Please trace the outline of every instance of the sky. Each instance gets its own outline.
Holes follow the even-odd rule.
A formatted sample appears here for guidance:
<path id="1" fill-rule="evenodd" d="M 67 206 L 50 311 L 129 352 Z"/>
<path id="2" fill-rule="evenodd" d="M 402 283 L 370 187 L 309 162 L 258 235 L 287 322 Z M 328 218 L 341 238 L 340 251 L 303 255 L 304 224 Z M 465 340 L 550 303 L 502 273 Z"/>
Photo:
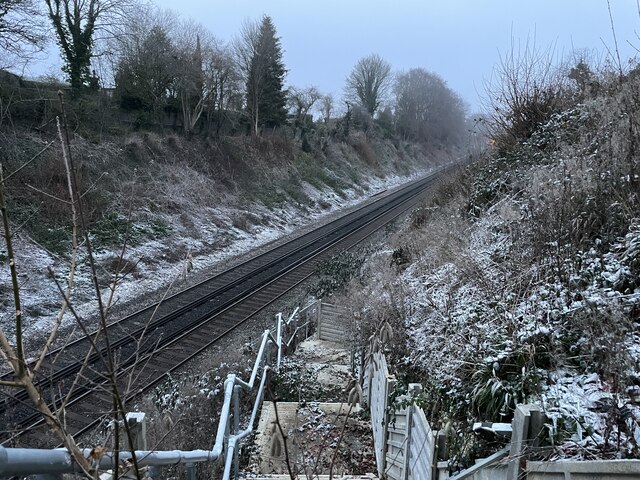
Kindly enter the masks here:
<path id="1" fill-rule="evenodd" d="M 501 57 L 510 51 L 512 44 L 526 45 L 528 39 L 542 49 L 552 48 L 557 55 L 569 56 L 576 50 L 598 51 L 601 58 L 607 57 L 607 50 L 614 52 L 615 48 L 606 0 L 300 0 L 152 0 L 158 7 L 170 9 L 200 22 L 222 40 L 230 40 L 237 35 L 244 19 L 259 19 L 264 13 L 272 17 L 284 50 L 284 61 L 288 70 L 287 83 L 296 87 L 316 86 L 324 93 L 331 93 L 337 98 L 341 97 L 346 76 L 358 59 L 372 53 L 382 55 L 397 72 L 420 66 L 439 75 L 468 103 L 471 112 L 481 111 L 485 87 Z M 636 0 L 610 0 L 619 50 L 624 60 L 635 55 L 640 47 L 640 17 Z"/>

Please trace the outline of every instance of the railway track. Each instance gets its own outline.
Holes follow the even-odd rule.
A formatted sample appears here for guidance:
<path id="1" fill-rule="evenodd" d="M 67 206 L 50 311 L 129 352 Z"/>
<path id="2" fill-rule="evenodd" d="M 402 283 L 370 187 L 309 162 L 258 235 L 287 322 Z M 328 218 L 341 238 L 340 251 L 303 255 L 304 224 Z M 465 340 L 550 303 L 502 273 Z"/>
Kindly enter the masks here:
<path id="1" fill-rule="evenodd" d="M 441 175 L 441 170 L 366 205 L 326 225 L 298 237 L 187 289 L 109 325 L 108 329 L 109 345 L 119 364 L 118 377 L 128 388 L 127 401 L 151 389 L 171 373 L 182 366 L 313 274 L 317 263 L 330 257 L 333 253 L 351 248 L 394 219 L 415 204 L 423 191 Z M 96 339 L 94 350 L 85 337 L 49 353 L 38 378 L 38 383 L 48 402 L 54 403 L 64 396 L 82 368 L 82 380 L 75 385 L 72 398 L 65 410 L 65 418 L 68 432 L 77 436 L 97 426 L 101 421 L 97 412 L 110 412 L 113 405 L 102 374 L 107 345 L 104 335 Z M 0 441 L 12 440 L 25 434 L 32 447 L 42 428 L 40 416 L 28 406 L 28 399 L 22 392 L 6 393 L 5 400 L 0 403 L 0 425 L 8 426 L 3 430 L 0 426 Z M 11 380 L 10 376 L 2 376 L 1 380 Z"/>

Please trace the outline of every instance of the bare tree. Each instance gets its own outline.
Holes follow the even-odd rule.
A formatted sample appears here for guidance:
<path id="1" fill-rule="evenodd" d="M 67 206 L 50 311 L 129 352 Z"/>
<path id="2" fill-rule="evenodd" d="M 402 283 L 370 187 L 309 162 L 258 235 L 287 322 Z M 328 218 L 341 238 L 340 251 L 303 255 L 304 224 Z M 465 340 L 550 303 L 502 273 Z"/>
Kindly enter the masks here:
<path id="1" fill-rule="evenodd" d="M 61 51 L 65 64 L 62 70 L 68 75 L 74 95 L 78 93 L 83 89 L 89 87 L 98 88 L 98 76 L 91 70 L 92 59 L 95 55 L 94 50 L 97 31 L 103 31 L 116 30 L 117 25 L 121 25 L 126 17 L 126 11 L 131 4 L 126 0 L 44 0 L 47 7 L 48 14 L 53 26 L 56 39 Z"/>
<path id="2" fill-rule="evenodd" d="M 216 135 L 219 135 L 222 127 L 232 116 L 233 112 L 242 110 L 242 88 L 240 75 L 236 67 L 230 47 L 227 45 L 218 45 L 211 59 L 209 64 L 211 79 L 210 85 L 211 91 L 211 107 L 207 110 L 209 126 L 214 125 Z"/>
<path id="3" fill-rule="evenodd" d="M 241 82 L 230 48 L 218 40 L 203 26 L 190 20 L 181 20 L 174 12 L 152 8 L 143 8 L 128 20 L 125 34 L 112 41 L 110 49 L 116 53 L 115 75 L 116 95 L 122 107 L 128 110 L 138 112 L 137 122 L 164 121 L 165 107 L 173 101 L 181 110 L 185 133 L 193 133 L 199 124 L 203 125 L 202 119 L 206 118 L 208 128 L 213 127 L 217 133 L 229 117 L 227 110 L 241 110 Z"/>
<path id="4" fill-rule="evenodd" d="M 132 60 L 141 61 L 151 52 L 143 51 L 143 45 L 152 34 L 161 30 L 168 38 L 172 37 L 171 32 L 175 31 L 179 21 L 178 14 L 168 9 L 161 9 L 148 4 L 140 4 L 135 10 L 128 13 L 118 28 L 119 33 L 100 39 L 100 48 L 110 54 L 99 57 L 105 57 L 112 64 L 108 67 L 116 73 L 119 63 Z M 163 49 L 167 46 L 163 43 L 157 47 Z"/>
<path id="5" fill-rule="evenodd" d="M 175 12 L 149 7 L 141 7 L 136 13 L 128 18 L 123 29 L 127 33 L 109 39 L 106 46 L 112 54 L 105 58 L 113 63 L 108 69 L 114 72 L 115 95 L 122 109 L 126 111 L 136 112 L 135 123 L 142 125 L 149 123 L 164 124 L 165 109 L 171 98 L 175 96 L 175 87 L 177 71 L 175 45 L 173 39 L 179 20 Z"/>
<path id="6" fill-rule="evenodd" d="M 35 0 L 0 0 L 0 51 L 3 52 L 0 57 L 0 67 L 6 68 L 17 61 L 26 61 L 34 53 L 40 50 L 46 42 L 43 19 Z"/>
<path id="7" fill-rule="evenodd" d="M 313 86 L 305 88 L 290 87 L 288 90 L 289 94 L 288 101 L 289 110 L 295 118 L 296 125 L 300 125 L 304 120 L 313 106 L 322 96 L 317 88 Z"/>
<path id="8" fill-rule="evenodd" d="M 528 39 L 523 45 L 513 43 L 508 53 L 502 55 L 491 79 L 485 86 L 485 109 L 490 118 L 494 138 L 500 147 L 509 147 L 521 140 L 529 137 L 537 127 L 546 121 L 550 115 L 558 110 L 564 101 L 568 78 L 556 66 L 556 57 L 553 47 L 541 49 L 536 46 L 535 39 Z"/>
<path id="9" fill-rule="evenodd" d="M 437 141 L 445 143 L 455 143 L 462 139 L 465 128 L 465 111 L 464 104 L 460 97 L 448 87 L 445 81 L 439 75 L 427 71 L 421 68 L 415 68 L 398 75 L 394 86 L 396 126 L 399 132 L 416 141 Z"/>
<path id="10" fill-rule="evenodd" d="M 230 108 L 233 102 L 237 103 L 239 88 L 237 81 L 238 77 L 226 47 L 222 45 L 211 35 L 205 34 L 201 42 L 197 37 L 195 48 L 191 57 L 188 50 L 182 52 L 183 71 L 177 78 L 177 87 L 180 93 L 180 98 L 184 118 L 185 132 L 193 133 L 197 123 L 205 111 L 211 112 L 210 114 L 218 119 L 217 130 L 221 127 L 223 110 Z"/>
<path id="11" fill-rule="evenodd" d="M 203 26 L 192 21 L 182 22 L 178 30 L 184 33 L 180 36 L 175 36 L 177 43 L 174 54 L 176 70 L 176 89 L 179 97 L 183 115 L 183 125 L 186 133 L 192 133 L 206 106 L 212 93 L 211 83 L 214 77 L 211 70 L 215 48 L 215 40 Z"/>
<path id="12" fill-rule="evenodd" d="M 330 94 L 321 96 L 323 97 L 320 100 L 320 105 L 319 109 L 324 123 L 328 123 L 329 120 L 334 109 L 334 97 Z"/>
<path id="13" fill-rule="evenodd" d="M 260 33 L 259 25 L 257 22 L 246 19 L 242 24 L 239 36 L 235 39 L 233 44 L 237 65 L 247 88 L 253 83 L 252 87 L 256 92 L 259 88 L 259 83 L 261 78 L 260 71 L 261 67 L 259 63 L 254 65 L 253 60 L 257 55 L 259 50 L 258 46 Z M 255 102 L 254 106 L 247 105 L 247 108 L 255 112 L 251 119 L 251 130 L 254 135 L 258 133 L 259 112 L 257 106 L 257 96 L 254 95 L 249 101 Z"/>
<path id="14" fill-rule="evenodd" d="M 345 94 L 348 99 L 358 103 L 372 116 L 374 115 L 385 98 L 392 85 L 391 65 L 376 53 L 360 59 L 353 68 L 346 80 Z"/>

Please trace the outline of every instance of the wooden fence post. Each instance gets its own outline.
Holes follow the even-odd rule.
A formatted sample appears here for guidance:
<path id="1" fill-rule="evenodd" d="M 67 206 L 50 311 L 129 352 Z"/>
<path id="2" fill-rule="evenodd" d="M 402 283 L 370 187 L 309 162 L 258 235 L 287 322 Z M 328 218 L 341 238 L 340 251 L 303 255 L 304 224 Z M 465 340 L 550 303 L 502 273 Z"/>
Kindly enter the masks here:
<path id="1" fill-rule="evenodd" d="M 383 441 L 383 450 L 382 454 L 383 464 L 383 472 L 386 472 L 387 468 L 388 437 L 389 435 L 388 428 L 393 412 L 390 411 L 389 406 L 389 396 L 395 388 L 397 381 L 394 375 L 390 375 L 387 369 L 385 369 L 385 373 L 387 373 L 384 392 L 384 410 L 385 414 L 384 417 L 383 433 L 382 437 Z"/>
<path id="2" fill-rule="evenodd" d="M 317 331 L 317 338 L 321 340 L 322 309 L 322 300 L 318 300 L 317 315 L 317 321 L 316 325 Z"/>
<path id="3" fill-rule="evenodd" d="M 526 463 L 525 446 L 533 444 L 536 440 L 544 423 L 542 420 L 542 413 L 539 407 L 535 405 L 519 405 L 516 409 L 512 425 L 512 433 L 507 471 L 507 480 L 518 480 L 525 469 Z"/>
<path id="4" fill-rule="evenodd" d="M 412 435 L 411 436 L 412 429 L 413 414 L 415 409 L 415 405 L 412 400 L 422 392 L 422 385 L 418 383 L 411 383 L 408 387 L 408 394 L 409 404 L 407 405 L 405 438 L 404 447 L 404 455 L 403 478 L 404 480 L 408 480 L 410 477 L 410 462 Z"/>

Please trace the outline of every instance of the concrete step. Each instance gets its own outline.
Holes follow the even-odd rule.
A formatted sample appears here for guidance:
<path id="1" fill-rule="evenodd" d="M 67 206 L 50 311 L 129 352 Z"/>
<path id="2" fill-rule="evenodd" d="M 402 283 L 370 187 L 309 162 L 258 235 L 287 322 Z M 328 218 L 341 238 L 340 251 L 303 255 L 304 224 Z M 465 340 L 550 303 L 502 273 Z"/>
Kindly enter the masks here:
<path id="1" fill-rule="evenodd" d="M 378 477 L 373 474 L 366 474 L 364 475 L 349 475 L 343 476 L 337 475 L 333 475 L 333 480 L 378 480 Z M 252 476 L 246 477 L 247 480 L 290 480 L 290 475 L 277 474 L 279 475 L 267 475 L 265 476 L 261 475 L 256 477 Z M 316 475 L 308 480 L 329 480 L 329 474 L 325 475 Z M 299 476 L 297 480 L 307 480 L 307 476 L 303 475 Z M 246 478 L 241 475 L 240 479 L 241 478 Z"/>

